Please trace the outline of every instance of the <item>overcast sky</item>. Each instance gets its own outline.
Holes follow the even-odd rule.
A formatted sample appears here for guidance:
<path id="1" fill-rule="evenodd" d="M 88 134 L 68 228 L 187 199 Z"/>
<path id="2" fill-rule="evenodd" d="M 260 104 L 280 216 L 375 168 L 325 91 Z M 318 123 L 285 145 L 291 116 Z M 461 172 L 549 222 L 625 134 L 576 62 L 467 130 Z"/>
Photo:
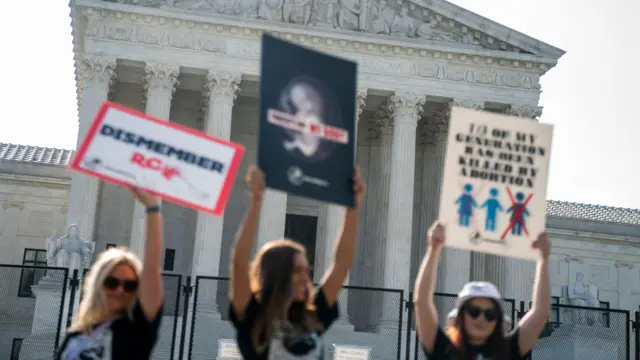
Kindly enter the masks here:
<path id="1" fill-rule="evenodd" d="M 543 77 L 541 103 L 545 110 L 540 121 L 555 125 L 548 193 L 547 199 L 636 208 L 640 207 L 637 166 L 640 144 L 636 139 L 640 133 L 640 118 L 635 110 L 640 103 L 638 59 L 640 55 L 640 39 L 635 28 L 640 17 L 640 1 L 620 0 L 454 0 L 456 4 L 531 36 L 568 51 L 557 66 Z M 0 142 L 67 148 L 75 147 L 77 132 L 77 117 L 70 21 L 67 1 L 41 0 L 29 3 L 29 25 L 21 16 L 26 14 L 24 1 L 5 1 L 2 6 L 4 14 L 15 14 L 0 22 L 0 33 L 4 34 L 2 64 L 4 80 L 6 117 L 2 121 Z"/>

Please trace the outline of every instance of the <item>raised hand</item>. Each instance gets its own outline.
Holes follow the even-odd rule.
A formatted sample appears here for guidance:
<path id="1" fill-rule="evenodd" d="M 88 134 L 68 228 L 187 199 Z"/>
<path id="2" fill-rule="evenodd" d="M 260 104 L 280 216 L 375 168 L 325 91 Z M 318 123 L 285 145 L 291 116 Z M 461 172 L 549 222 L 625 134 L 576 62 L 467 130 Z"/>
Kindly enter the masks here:
<path id="1" fill-rule="evenodd" d="M 538 236 L 536 240 L 532 243 L 532 249 L 536 249 L 540 251 L 542 259 L 548 259 L 550 252 L 551 245 L 548 234 L 545 232 L 541 232 Z"/>
<path id="2" fill-rule="evenodd" d="M 264 174 L 259 168 L 254 165 L 250 165 L 246 177 L 246 183 L 248 187 L 252 197 L 255 200 L 261 200 L 263 196 L 265 189 L 265 185 Z"/>
<path id="3" fill-rule="evenodd" d="M 445 228 L 443 224 L 436 220 L 432 225 L 428 231 L 428 246 L 433 250 L 439 250 L 443 247 L 445 240 Z"/>
<path id="4" fill-rule="evenodd" d="M 364 183 L 361 182 L 359 167 L 357 165 L 354 170 L 354 175 L 353 190 L 355 194 L 356 209 L 357 208 L 359 208 L 364 197 L 366 191 L 366 187 Z"/>
<path id="5" fill-rule="evenodd" d="M 146 207 L 155 206 L 159 205 L 160 201 L 160 199 L 159 198 L 144 191 L 136 187 L 132 187 L 131 190 L 135 198 Z"/>

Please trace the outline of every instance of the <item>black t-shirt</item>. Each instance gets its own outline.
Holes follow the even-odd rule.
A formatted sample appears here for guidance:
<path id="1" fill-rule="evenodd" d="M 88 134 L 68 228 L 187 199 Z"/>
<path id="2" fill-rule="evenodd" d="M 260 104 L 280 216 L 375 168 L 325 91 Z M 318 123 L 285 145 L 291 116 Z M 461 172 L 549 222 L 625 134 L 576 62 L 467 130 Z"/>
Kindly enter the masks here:
<path id="1" fill-rule="evenodd" d="M 433 353 L 429 353 L 423 346 L 423 350 L 428 360 L 448 360 L 453 359 L 454 350 L 454 346 L 448 336 L 439 328 L 438 329 L 433 349 Z M 519 336 L 519 330 L 517 328 L 506 336 L 509 344 L 508 349 L 508 360 L 520 360 L 527 359 L 528 353 L 524 356 L 520 356 Z M 472 345 L 467 348 L 471 354 L 476 356 L 471 358 L 473 359 L 492 360 L 492 353 L 491 349 L 483 345 Z"/>
<path id="2" fill-rule="evenodd" d="M 245 360 L 256 360 L 287 359 L 294 358 L 298 360 L 316 360 L 323 359 L 323 344 L 321 339 L 322 333 L 314 331 L 308 334 L 297 333 L 293 336 L 284 330 L 280 330 L 268 343 L 266 349 L 260 355 L 254 348 L 252 338 L 253 327 L 257 317 L 263 309 L 261 305 L 253 295 L 246 309 L 243 320 L 239 320 L 231 304 L 229 312 L 231 320 L 236 329 L 236 339 L 240 352 Z M 332 308 L 328 305 L 322 288 L 318 288 L 314 300 L 316 316 L 326 332 L 339 315 L 337 301 Z"/>
<path id="3" fill-rule="evenodd" d="M 94 331 L 90 335 L 85 335 L 79 332 L 68 332 L 65 337 L 56 355 L 55 360 L 141 360 L 150 359 L 153 348 L 156 342 L 162 315 L 162 306 L 155 319 L 148 321 L 138 301 L 134 305 L 131 318 L 123 315 L 111 321 L 100 324 L 94 327 Z"/>

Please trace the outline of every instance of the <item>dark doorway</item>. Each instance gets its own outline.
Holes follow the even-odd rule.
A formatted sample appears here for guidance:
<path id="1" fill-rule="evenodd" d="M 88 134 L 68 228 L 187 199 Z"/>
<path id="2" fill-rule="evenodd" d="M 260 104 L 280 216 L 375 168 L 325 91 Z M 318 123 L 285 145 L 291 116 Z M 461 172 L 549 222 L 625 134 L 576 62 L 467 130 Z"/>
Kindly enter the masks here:
<path id="1" fill-rule="evenodd" d="M 310 275 L 313 279 L 313 274 L 315 254 L 317 229 L 317 222 L 318 220 L 316 216 L 299 215 L 291 214 L 287 214 L 285 224 L 285 237 L 304 245 L 307 250 L 309 264 L 311 271 Z"/>

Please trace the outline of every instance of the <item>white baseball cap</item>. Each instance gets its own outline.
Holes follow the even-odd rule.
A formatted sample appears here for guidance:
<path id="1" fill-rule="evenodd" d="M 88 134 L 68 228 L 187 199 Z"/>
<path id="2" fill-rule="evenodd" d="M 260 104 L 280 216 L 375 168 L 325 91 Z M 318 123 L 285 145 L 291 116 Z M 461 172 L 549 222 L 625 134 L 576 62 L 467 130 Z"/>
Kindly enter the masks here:
<path id="1" fill-rule="evenodd" d="M 503 314 L 505 313 L 503 308 L 501 295 L 497 288 L 494 284 L 487 282 L 470 282 L 465 284 L 458 294 L 455 307 L 456 312 L 460 309 L 463 304 L 474 298 L 487 298 L 495 300 L 496 303 Z"/>

